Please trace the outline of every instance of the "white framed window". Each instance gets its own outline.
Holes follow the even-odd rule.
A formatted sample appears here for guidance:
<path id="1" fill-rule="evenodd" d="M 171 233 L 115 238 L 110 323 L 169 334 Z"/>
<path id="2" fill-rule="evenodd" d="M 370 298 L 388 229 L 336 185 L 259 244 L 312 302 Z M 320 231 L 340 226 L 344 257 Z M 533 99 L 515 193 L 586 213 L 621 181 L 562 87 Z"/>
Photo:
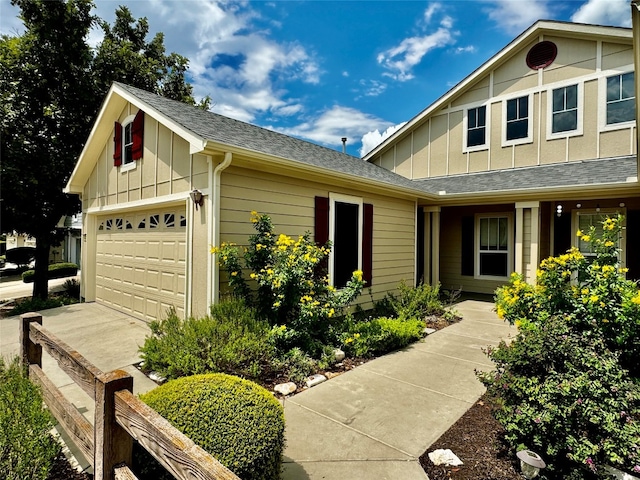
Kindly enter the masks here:
<path id="1" fill-rule="evenodd" d="M 606 126 L 635 122 L 635 95 L 634 72 L 629 72 L 606 77 L 606 91 L 605 124 Z"/>
<path id="2" fill-rule="evenodd" d="M 532 126 L 533 122 L 532 95 L 528 95 L 520 97 L 503 100 L 503 127 L 502 142 L 503 146 L 530 143 L 533 141 Z"/>
<path id="3" fill-rule="evenodd" d="M 593 260 L 596 256 L 592 249 L 592 244 L 584 241 L 579 238 L 575 233 L 579 230 L 586 234 L 590 231 L 591 226 L 595 226 L 595 234 L 597 238 L 601 237 L 603 233 L 603 227 L 602 222 L 608 217 L 614 217 L 619 214 L 626 215 L 626 208 L 612 209 L 598 209 L 586 209 L 574 210 L 572 215 L 573 239 L 572 245 L 576 247 L 589 261 Z M 625 238 L 622 234 L 617 243 L 618 253 L 618 258 L 622 269 L 625 265 L 625 255 L 620 254 L 626 250 L 626 243 Z"/>
<path id="4" fill-rule="evenodd" d="M 559 87 L 551 89 L 548 93 L 548 108 L 549 114 L 547 130 L 547 138 L 556 138 L 579 135 L 583 134 L 583 84 L 579 83 Z"/>
<path id="5" fill-rule="evenodd" d="M 509 213 L 476 214 L 476 253 L 475 278 L 486 279 L 496 279 L 503 280 L 508 278 L 512 270 L 513 256 L 513 215 Z"/>
<path id="6" fill-rule="evenodd" d="M 136 163 L 133 159 L 133 122 L 135 118 L 135 115 L 130 115 L 123 121 L 122 126 L 122 163 L 120 167 L 120 172 L 126 172 L 136 168 Z"/>
<path id="7" fill-rule="evenodd" d="M 329 258 L 329 274 L 330 284 L 337 288 L 344 287 L 355 270 L 362 270 L 363 203 L 362 198 L 339 194 L 329 194 L 329 236 L 332 246 Z"/>
<path id="8" fill-rule="evenodd" d="M 488 149 L 488 133 L 489 117 L 486 105 L 480 105 L 475 107 L 469 108 L 465 112 L 464 122 L 463 149 L 464 152 L 483 150 Z"/>

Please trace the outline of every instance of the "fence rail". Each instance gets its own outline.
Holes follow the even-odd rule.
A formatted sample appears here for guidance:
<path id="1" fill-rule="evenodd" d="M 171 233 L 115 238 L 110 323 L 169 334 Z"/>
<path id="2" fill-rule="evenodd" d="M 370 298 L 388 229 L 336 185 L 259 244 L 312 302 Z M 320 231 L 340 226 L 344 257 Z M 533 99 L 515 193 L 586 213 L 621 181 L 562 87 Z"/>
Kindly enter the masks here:
<path id="1" fill-rule="evenodd" d="M 22 314 L 21 343 L 21 353 L 23 364 L 27 366 L 30 379 L 41 387 L 44 400 L 53 415 L 94 468 L 94 480 L 138 480 L 130 468 L 134 439 L 165 467 L 178 480 L 241 480 L 237 476 L 174 427 L 156 412 L 133 395 L 133 377 L 121 370 L 103 373 L 79 353 L 42 326 L 42 316 L 36 313 Z M 93 426 L 63 395 L 42 370 L 42 352 L 43 348 L 95 403 L 95 413 Z"/>

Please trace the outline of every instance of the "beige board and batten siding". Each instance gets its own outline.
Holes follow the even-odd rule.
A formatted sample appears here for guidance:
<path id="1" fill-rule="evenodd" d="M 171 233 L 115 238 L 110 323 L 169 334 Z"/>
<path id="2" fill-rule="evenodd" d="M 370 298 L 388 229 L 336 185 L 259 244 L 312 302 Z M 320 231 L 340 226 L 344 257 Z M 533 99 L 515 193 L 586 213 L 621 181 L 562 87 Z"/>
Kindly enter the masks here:
<path id="1" fill-rule="evenodd" d="M 606 77 L 633 70 L 633 50 L 631 45 L 592 40 L 555 37 L 541 37 L 556 43 L 559 52 L 556 60 L 540 73 L 529 68 L 525 61 L 528 50 L 537 42 L 531 42 L 454 98 L 450 102 L 419 121 L 395 143 L 389 144 L 371 161 L 408 178 L 424 178 L 563 162 L 628 155 L 636 153 L 635 126 L 628 123 L 614 126 L 604 126 Z M 573 133 L 557 138 L 548 138 L 547 126 L 549 121 L 549 96 L 553 89 L 574 84 L 581 84 L 581 105 L 582 134 Z M 503 104 L 508 100 L 526 95 L 531 97 L 529 114 L 532 125 L 532 137 L 521 142 L 503 144 L 504 114 Z M 464 119 L 467 109 L 487 104 L 487 146 L 479 151 L 464 152 Z M 411 140 L 412 149 L 406 149 L 407 139 Z"/>
<path id="2" fill-rule="evenodd" d="M 83 192 L 83 211 L 91 208 L 111 206 L 141 200 L 157 198 L 177 193 L 190 191 L 194 188 L 205 189 L 208 184 L 208 163 L 205 155 L 197 154 L 189 155 L 189 143 L 150 116 L 145 114 L 144 131 L 144 150 L 142 159 L 135 161 L 135 168 L 124 171 L 113 164 L 113 131 L 101 152 Z M 122 123 L 128 117 L 136 114 L 137 108 L 129 103 L 123 110 L 118 121 Z"/>
<path id="3" fill-rule="evenodd" d="M 382 298 L 387 292 L 396 289 L 401 279 L 413 285 L 415 274 L 415 202 L 365 192 L 355 189 L 349 189 L 291 177 L 232 166 L 222 173 L 221 200 L 221 242 L 234 242 L 240 247 L 248 245 L 248 236 L 255 233 L 250 219 L 250 212 L 254 211 L 271 216 L 276 234 L 284 234 L 294 237 L 310 232 L 313 240 L 315 206 L 315 196 L 328 197 L 330 193 L 338 193 L 362 198 L 363 203 L 373 203 L 373 295 L 375 299 Z M 366 292 L 356 302 L 366 306 L 371 301 Z M 221 292 L 227 290 L 226 277 L 221 274 Z"/>

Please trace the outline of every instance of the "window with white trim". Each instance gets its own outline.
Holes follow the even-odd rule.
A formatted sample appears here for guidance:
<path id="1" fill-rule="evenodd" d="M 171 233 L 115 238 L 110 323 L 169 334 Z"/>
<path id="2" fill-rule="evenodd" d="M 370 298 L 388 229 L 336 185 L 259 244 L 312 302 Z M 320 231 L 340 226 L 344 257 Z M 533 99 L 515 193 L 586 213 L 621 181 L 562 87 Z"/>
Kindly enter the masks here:
<path id="1" fill-rule="evenodd" d="M 512 246 L 512 216 L 509 214 L 485 214 L 476 216 L 476 243 L 477 247 L 476 268 L 475 270 L 478 277 L 502 278 L 508 278 L 511 270 Z"/>
<path id="2" fill-rule="evenodd" d="M 122 165 L 127 165 L 133 162 L 133 157 L 132 153 L 133 145 L 133 116 L 130 121 L 122 126 L 123 134 L 122 151 Z"/>
<path id="3" fill-rule="evenodd" d="M 611 76 L 606 79 L 606 124 L 611 125 L 635 120 L 635 95 L 634 72 L 630 72 L 622 74 Z"/>
<path id="4" fill-rule="evenodd" d="M 524 96 L 518 98 L 508 99 L 505 103 L 505 141 L 509 142 L 529 138 L 530 136 L 529 108 L 530 96 Z"/>
<path id="5" fill-rule="evenodd" d="M 329 261 L 329 272 L 331 284 L 337 288 L 345 287 L 355 270 L 362 270 L 362 236 L 363 214 L 363 203 L 361 198 L 335 194 L 330 194 L 329 225 L 329 236 L 332 246 Z"/>
<path id="6" fill-rule="evenodd" d="M 466 144 L 466 148 L 478 147 L 486 145 L 486 127 L 487 123 L 486 106 L 485 105 L 474 108 L 467 109 L 467 121 Z"/>
<path id="7" fill-rule="evenodd" d="M 619 210 L 609 209 L 588 209 L 584 210 L 574 211 L 575 215 L 573 219 L 574 225 L 574 232 L 580 231 L 584 234 L 588 234 L 592 226 L 595 227 L 595 238 L 601 238 L 603 234 L 603 222 L 609 217 L 615 217 L 619 213 L 623 215 L 626 213 L 626 209 Z M 586 242 L 576 235 L 575 237 L 574 244 L 583 255 L 590 261 L 594 260 L 597 254 L 593 252 L 593 247 L 592 243 Z M 624 257 L 620 255 L 621 251 L 625 249 L 625 244 L 624 237 L 620 236 L 617 241 L 618 257 L 622 267 Z"/>
<path id="8" fill-rule="evenodd" d="M 552 126 L 551 131 L 552 134 L 577 131 L 579 127 L 579 89 L 577 84 L 558 88 L 552 90 L 552 118 L 551 122 Z"/>

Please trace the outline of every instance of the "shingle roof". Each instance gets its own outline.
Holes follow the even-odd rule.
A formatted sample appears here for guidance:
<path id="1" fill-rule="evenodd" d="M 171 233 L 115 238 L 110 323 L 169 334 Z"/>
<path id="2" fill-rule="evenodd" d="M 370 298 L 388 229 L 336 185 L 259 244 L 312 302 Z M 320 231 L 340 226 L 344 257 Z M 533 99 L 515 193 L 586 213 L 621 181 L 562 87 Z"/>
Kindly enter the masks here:
<path id="1" fill-rule="evenodd" d="M 237 120 L 197 108 L 184 103 L 168 99 L 152 93 L 120 83 L 115 84 L 150 106 L 165 116 L 203 139 L 296 161 L 302 163 L 399 187 L 417 190 L 413 182 L 388 170 L 347 154 Z"/>
<path id="2" fill-rule="evenodd" d="M 204 110 L 117 82 L 119 87 L 141 100 L 177 124 L 203 139 L 266 154 L 389 185 L 412 190 L 418 195 L 430 196 L 435 195 L 443 199 L 452 194 L 494 193 L 585 185 L 616 184 L 626 183 L 628 178 L 637 176 L 636 156 L 590 160 L 538 166 L 411 180 L 364 160 L 322 146 Z"/>
<path id="3" fill-rule="evenodd" d="M 554 187 L 568 187 L 580 185 L 601 185 L 626 183 L 628 179 L 637 177 L 637 172 L 636 156 L 620 157 L 535 166 L 495 171 L 439 177 L 419 180 L 414 180 L 415 186 L 426 193 L 438 194 L 443 191 L 447 194 L 461 194 L 518 191 L 528 189 L 533 190 Z"/>

